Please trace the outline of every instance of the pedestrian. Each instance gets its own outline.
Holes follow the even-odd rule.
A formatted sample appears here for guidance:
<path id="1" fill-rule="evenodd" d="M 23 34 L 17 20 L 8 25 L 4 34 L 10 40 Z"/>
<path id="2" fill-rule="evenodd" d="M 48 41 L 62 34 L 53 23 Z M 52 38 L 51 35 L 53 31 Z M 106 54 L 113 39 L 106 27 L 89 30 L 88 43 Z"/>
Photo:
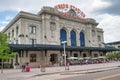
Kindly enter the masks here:
<path id="1" fill-rule="evenodd" d="M 26 64 L 24 62 L 22 65 L 22 72 L 25 72 L 26 66 Z"/>
<path id="2" fill-rule="evenodd" d="M 66 70 L 69 70 L 69 63 L 70 62 L 66 61 Z"/>
<path id="3" fill-rule="evenodd" d="M 30 72 L 30 69 L 29 62 L 26 62 L 26 65 L 25 72 Z"/>

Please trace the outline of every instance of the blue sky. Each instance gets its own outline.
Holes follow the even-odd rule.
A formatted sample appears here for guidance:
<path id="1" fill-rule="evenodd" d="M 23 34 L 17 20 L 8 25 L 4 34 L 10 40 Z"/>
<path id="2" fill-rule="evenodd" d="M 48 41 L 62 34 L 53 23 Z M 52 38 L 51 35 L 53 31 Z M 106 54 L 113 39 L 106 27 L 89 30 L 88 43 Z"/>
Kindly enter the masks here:
<path id="1" fill-rule="evenodd" d="M 15 14 L 16 16 L 18 12 L 16 11 L 4 11 L 0 12 L 0 27 L 4 27 L 5 26 L 15 17 Z"/>
<path id="2" fill-rule="evenodd" d="M 103 28 L 104 32 L 104 41 L 107 42 L 119 41 L 120 39 L 119 30 L 120 32 L 120 9 L 119 4 L 120 6 L 120 0 L 0 0 L 0 30 L 1 30 L 16 16 L 19 12 L 20 11 L 24 11 L 32 13 L 37 14 L 43 6 L 49 6 L 53 7 L 58 4 L 64 4 L 62 3 L 66 4 L 73 5 L 79 8 L 86 14 L 86 18 L 93 18 L 100 24 L 96 27 Z"/>

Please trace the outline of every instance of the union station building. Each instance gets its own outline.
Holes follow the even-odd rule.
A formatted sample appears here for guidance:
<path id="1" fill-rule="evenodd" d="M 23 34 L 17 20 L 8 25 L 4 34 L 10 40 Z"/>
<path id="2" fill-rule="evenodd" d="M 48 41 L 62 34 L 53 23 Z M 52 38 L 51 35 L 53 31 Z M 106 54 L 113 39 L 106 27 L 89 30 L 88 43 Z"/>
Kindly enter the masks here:
<path id="1" fill-rule="evenodd" d="M 66 58 L 71 57 L 87 57 L 94 58 L 100 56 L 105 56 L 107 51 L 112 51 L 116 50 L 113 48 L 113 49 L 105 47 L 104 42 L 104 37 L 103 33 L 104 33 L 103 29 L 97 27 L 98 23 L 94 19 L 90 18 L 85 18 L 85 14 L 78 8 L 76 8 L 66 4 L 65 6 L 58 5 L 53 8 L 54 7 L 48 7 L 46 6 L 41 9 L 37 14 L 27 13 L 29 12 L 20 11 L 12 21 L 4 28 L 2 32 L 6 34 L 10 37 L 9 40 L 9 45 L 12 51 L 18 52 L 14 59 L 11 59 L 11 62 L 13 66 L 15 63 L 19 63 L 20 67 L 23 63 L 28 62 L 29 62 L 31 67 L 38 67 L 43 64 L 45 64 L 47 66 L 52 65 L 58 63 L 62 60 L 64 60 L 64 55 L 63 57 L 64 50 L 62 42 L 65 41 L 66 41 L 65 46 Z"/>

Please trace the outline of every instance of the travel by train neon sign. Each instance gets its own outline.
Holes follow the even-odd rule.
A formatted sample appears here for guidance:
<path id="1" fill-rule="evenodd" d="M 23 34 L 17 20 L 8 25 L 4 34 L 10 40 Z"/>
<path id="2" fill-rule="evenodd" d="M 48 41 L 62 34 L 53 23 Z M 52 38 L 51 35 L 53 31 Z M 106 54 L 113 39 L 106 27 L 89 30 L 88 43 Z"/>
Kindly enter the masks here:
<path id="1" fill-rule="evenodd" d="M 59 4 L 54 7 L 54 8 L 58 10 L 61 14 L 67 17 L 71 17 L 77 19 L 84 21 L 86 20 L 85 17 L 86 16 L 85 13 L 78 8 L 72 5 L 64 4 Z"/>

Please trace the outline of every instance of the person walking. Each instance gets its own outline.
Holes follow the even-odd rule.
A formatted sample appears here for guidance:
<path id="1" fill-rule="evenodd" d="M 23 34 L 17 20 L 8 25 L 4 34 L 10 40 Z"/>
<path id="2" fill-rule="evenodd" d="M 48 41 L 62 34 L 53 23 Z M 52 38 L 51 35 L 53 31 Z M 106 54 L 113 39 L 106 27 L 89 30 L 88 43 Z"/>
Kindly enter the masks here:
<path id="1" fill-rule="evenodd" d="M 25 72 L 26 66 L 26 64 L 24 62 L 22 65 L 22 72 Z"/>
<path id="2" fill-rule="evenodd" d="M 67 59 L 66 64 L 66 70 L 69 70 L 69 61 Z"/>
<path id="3" fill-rule="evenodd" d="M 30 69 L 29 62 L 26 62 L 26 69 L 25 70 L 26 72 L 30 72 Z"/>

